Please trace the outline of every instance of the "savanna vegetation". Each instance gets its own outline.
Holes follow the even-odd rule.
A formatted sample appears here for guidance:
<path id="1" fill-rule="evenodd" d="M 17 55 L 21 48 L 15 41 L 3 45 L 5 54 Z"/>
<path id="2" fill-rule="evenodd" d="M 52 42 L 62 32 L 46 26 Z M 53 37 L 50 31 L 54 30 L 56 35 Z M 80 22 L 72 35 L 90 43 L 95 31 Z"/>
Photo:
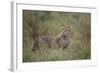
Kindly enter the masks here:
<path id="1" fill-rule="evenodd" d="M 65 12 L 47 11 L 41 11 L 27 10 L 23 10 L 23 62 L 32 62 L 49 61 L 53 61 L 70 60 L 76 60 L 91 59 L 91 14 L 89 13 L 83 13 L 69 12 Z M 68 37 L 66 41 L 60 37 L 59 41 L 55 43 L 55 40 L 59 38 L 59 35 L 62 36 L 60 35 L 67 34 L 62 32 L 68 29 L 70 36 L 66 36 L 64 37 Z M 44 38 L 45 41 L 46 39 L 46 42 L 42 40 L 40 40 Z M 59 44 L 61 45 L 59 48 Z"/>

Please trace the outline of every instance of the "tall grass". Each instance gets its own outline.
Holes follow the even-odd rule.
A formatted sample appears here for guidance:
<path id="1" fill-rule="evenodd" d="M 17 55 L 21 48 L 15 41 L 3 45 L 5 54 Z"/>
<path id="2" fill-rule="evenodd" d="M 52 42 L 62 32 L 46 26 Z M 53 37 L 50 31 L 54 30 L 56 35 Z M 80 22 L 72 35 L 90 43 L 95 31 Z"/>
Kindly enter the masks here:
<path id="1" fill-rule="evenodd" d="M 78 60 L 87 59 L 91 59 L 91 14 L 89 13 L 83 13 L 67 12 L 54 12 L 38 11 L 24 10 L 23 13 L 23 62 L 31 62 L 48 61 L 52 61 L 69 60 Z M 34 13 L 36 12 L 38 17 L 37 16 L 39 27 L 38 25 L 40 33 L 46 32 L 51 35 L 55 36 L 63 30 L 61 29 L 65 26 L 70 27 L 72 27 L 72 33 L 71 31 L 72 36 L 70 38 L 70 42 L 68 47 L 64 50 L 61 48 L 41 48 L 33 52 L 32 51 L 33 44 L 34 44 L 31 35 L 32 37 L 32 32 L 30 31 L 31 27 L 30 29 L 29 24 L 30 21 L 34 21 L 35 16 L 36 17 Z M 40 17 L 42 18 L 39 18 Z"/>

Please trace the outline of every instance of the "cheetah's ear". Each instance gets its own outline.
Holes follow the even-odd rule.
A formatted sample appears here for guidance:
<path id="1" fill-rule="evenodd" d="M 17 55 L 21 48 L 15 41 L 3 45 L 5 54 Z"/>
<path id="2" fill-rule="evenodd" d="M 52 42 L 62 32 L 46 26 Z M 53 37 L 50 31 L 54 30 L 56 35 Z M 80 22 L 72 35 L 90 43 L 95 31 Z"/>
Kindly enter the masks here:
<path id="1" fill-rule="evenodd" d="M 72 25 L 70 28 L 72 29 Z"/>
<path id="2" fill-rule="evenodd" d="M 65 29 L 65 25 L 63 25 L 62 28 L 63 31 Z"/>

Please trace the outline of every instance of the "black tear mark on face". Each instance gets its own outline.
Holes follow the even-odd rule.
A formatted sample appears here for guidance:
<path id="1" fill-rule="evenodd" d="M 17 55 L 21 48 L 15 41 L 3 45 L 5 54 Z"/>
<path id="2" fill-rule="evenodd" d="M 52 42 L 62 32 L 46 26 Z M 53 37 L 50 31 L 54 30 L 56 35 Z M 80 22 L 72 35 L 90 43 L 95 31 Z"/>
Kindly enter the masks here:
<path id="1" fill-rule="evenodd" d="M 64 40 L 68 40 L 69 37 L 71 32 L 69 31 L 71 30 L 65 30 L 62 35 L 62 37 Z"/>

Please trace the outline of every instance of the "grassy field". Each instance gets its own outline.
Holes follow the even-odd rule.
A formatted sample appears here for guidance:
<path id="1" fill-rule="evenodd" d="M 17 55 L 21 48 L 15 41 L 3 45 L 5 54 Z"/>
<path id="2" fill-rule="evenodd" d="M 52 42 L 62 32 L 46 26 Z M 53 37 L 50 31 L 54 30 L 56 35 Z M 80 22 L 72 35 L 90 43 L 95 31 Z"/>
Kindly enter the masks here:
<path id="1" fill-rule="evenodd" d="M 23 62 L 32 62 L 49 61 L 53 61 L 70 60 L 78 60 L 87 59 L 91 59 L 91 14 L 89 13 L 83 13 L 67 12 L 55 12 L 37 11 L 27 10 L 23 10 Z M 70 41 L 69 46 L 65 49 L 64 50 L 61 48 L 42 48 L 38 49 L 35 51 L 34 52 L 32 51 L 34 40 L 32 40 L 32 34 L 31 30 L 32 28 L 30 26 L 30 22 L 31 22 L 33 26 L 33 23 L 34 25 L 35 23 L 38 28 L 38 30 L 40 33 L 44 33 L 45 32 L 51 35 L 55 36 L 59 33 L 60 33 L 62 29 L 64 26 L 71 27 L 72 27 L 71 31 L 72 36 L 70 37 Z M 35 30 L 35 25 L 34 28 Z"/>

